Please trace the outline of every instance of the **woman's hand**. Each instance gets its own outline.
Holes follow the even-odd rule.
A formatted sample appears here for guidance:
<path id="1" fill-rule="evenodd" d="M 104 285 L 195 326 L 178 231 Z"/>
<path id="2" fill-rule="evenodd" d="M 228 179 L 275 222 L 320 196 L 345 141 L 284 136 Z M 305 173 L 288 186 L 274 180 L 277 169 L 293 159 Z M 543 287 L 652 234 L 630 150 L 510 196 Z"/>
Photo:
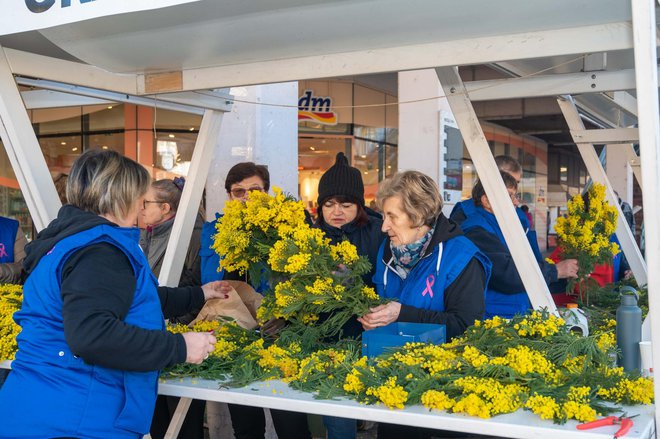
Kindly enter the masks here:
<path id="1" fill-rule="evenodd" d="M 187 356 L 186 361 L 187 363 L 196 364 L 202 363 L 215 349 L 216 338 L 212 333 L 202 332 L 188 332 L 182 334 L 185 340 Z"/>
<path id="2" fill-rule="evenodd" d="M 556 263 L 557 273 L 557 279 L 572 278 L 576 278 L 578 271 L 578 261 L 575 259 L 567 259 Z"/>
<path id="3" fill-rule="evenodd" d="M 205 301 L 216 298 L 221 298 L 225 299 L 229 297 L 229 293 L 232 288 L 228 282 L 224 281 L 214 281 L 206 284 L 201 287 L 204 293 Z"/>
<path id="4" fill-rule="evenodd" d="M 260 327 L 261 332 L 270 337 L 275 337 L 286 325 L 286 320 L 279 318 L 271 318 Z"/>
<path id="5" fill-rule="evenodd" d="M 381 326 L 385 326 L 397 320 L 399 316 L 401 308 L 401 304 L 398 302 L 391 302 L 371 308 L 371 312 L 357 319 L 362 325 L 365 330 L 370 330 Z"/>

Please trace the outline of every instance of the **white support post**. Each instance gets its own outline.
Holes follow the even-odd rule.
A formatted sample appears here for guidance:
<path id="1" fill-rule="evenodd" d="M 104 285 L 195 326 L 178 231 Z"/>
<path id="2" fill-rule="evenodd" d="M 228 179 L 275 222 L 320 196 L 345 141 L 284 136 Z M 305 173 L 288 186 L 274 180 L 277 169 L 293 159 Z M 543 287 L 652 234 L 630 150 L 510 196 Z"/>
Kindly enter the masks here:
<path id="1" fill-rule="evenodd" d="M 203 117 L 193 154 L 187 180 L 183 190 L 179 206 L 163 261 L 158 284 L 165 286 L 177 286 L 179 281 L 189 243 L 212 159 L 214 148 L 217 142 L 224 112 L 213 110 L 206 110 Z"/>
<path id="2" fill-rule="evenodd" d="M 556 314 L 557 310 L 531 248 L 528 244 L 523 230 L 494 159 L 456 67 L 444 67 L 435 69 L 464 140 L 486 192 L 515 263 L 532 305 L 534 309 L 545 308 Z"/>
<path id="3" fill-rule="evenodd" d="M 23 195 L 31 215 L 35 228 L 39 231 L 47 226 L 56 216 L 61 204 L 42 152 L 13 76 L 2 46 L 0 47 L 0 134 Z"/>
<path id="4" fill-rule="evenodd" d="M 590 176 L 594 182 L 604 185 L 606 189 L 606 199 L 611 205 L 616 207 L 618 214 L 616 234 L 622 249 L 629 263 L 636 280 L 641 285 L 647 284 L 647 267 L 628 224 L 627 223 L 623 214 L 617 198 L 595 150 L 593 144 L 581 143 L 576 142 L 579 151 Z M 569 95 L 564 97 L 560 97 L 557 101 L 572 134 L 585 130 L 584 125 L 573 100 Z"/>
<path id="5" fill-rule="evenodd" d="M 167 439 L 173 439 L 178 438 L 180 430 L 184 421 L 188 411 L 192 402 L 192 398 L 185 397 L 181 397 L 173 415 L 165 435 L 164 438 Z"/>
<path id="6" fill-rule="evenodd" d="M 657 368 L 660 364 L 660 291 L 660 238 L 658 225 L 660 220 L 660 164 L 658 150 L 660 146 L 660 118 L 658 100 L 658 84 L 656 43 L 655 0 L 632 0 L 633 37 L 635 66 L 641 165 L 643 184 L 643 212 L 646 243 L 645 253 L 647 265 L 653 268 L 648 274 L 648 288 L 649 312 L 645 326 L 650 327 L 653 355 L 653 362 Z M 660 380 L 654 380 L 654 395 L 660 395 Z M 656 405 L 655 417 L 657 426 L 660 426 L 660 406 Z"/>

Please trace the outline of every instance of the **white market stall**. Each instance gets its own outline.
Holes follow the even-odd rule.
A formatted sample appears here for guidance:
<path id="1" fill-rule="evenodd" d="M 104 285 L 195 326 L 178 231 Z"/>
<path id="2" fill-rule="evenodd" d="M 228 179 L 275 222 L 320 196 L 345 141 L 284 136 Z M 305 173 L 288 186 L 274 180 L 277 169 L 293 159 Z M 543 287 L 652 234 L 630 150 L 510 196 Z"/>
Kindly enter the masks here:
<path id="1" fill-rule="evenodd" d="M 204 115 L 181 205 L 186 213 L 177 217 L 159 281 L 166 286 L 176 284 L 185 252 L 177 251 L 190 238 L 195 212 L 202 193 L 223 113 L 231 106 L 231 99 L 216 90 L 236 86 L 430 68 L 435 68 L 471 156 L 482 179 L 533 305 L 554 310 L 554 305 L 520 227 L 472 107 L 472 101 L 518 96 L 558 96 L 636 90 L 636 97 L 611 103 L 636 112 L 640 128 L 627 131 L 617 126 L 594 134 L 583 129 L 572 97 L 560 97 L 560 105 L 592 178 L 608 186 L 608 199 L 615 200 L 601 165 L 595 162 L 592 143 L 640 142 L 645 224 L 657 224 L 660 217 L 658 149 L 660 135 L 658 130 L 656 3 L 650 0 L 562 0 L 540 3 L 517 0 L 456 2 L 427 0 L 364 0 L 360 1 L 282 0 L 255 2 L 156 0 L 140 2 L 102 0 L 73 2 L 27 0 L 12 8 L 4 7 L 0 19 L 0 134 L 38 230 L 55 217 L 59 202 L 16 82 L 104 99 L 175 105 Z M 455 66 L 490 63 L 510 64 L 531 59 L 559 66 L 564 59 L 604 52 L 629 62 L 608 64 L 604 71 L 575 73 L 550 70 L 541 75 L 517 75 L 508 80 L 462 83 Z M 659 266 L 660 240 L 657 227 L 646 227 L 646 264 L 640 254 L 624 221 L 620 221 L 617 233 L 638 281 L 648 280 L 651 333 L 660 334 L 659 271 L 645 268 Z M 464 417 L 451 424 L 452 429 L 472 431 Z M 272 399 L 248 401 L 257 405 L 270 406 Z M 656 336 L 655 357 L 660 358 L 660 341 Z M 184 392 L 165 385 L 163 392 Z M 444 421 L 433 426 L 450 428 Z M 216 398 L 231 399 L 232 392 Z M 512 428 L 509 435 L 523 434 Z M 322 412 L 310 404 L 308 410 Z"/>

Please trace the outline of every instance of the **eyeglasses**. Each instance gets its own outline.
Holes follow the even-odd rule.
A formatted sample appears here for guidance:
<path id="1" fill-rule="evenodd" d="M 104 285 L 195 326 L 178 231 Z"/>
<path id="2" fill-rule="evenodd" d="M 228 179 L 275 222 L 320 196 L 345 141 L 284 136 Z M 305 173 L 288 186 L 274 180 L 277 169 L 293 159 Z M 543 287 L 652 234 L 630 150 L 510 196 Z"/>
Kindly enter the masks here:
<path id="1" fill-rule="evenodd" d="M 163 204 L 163 202 L 155 200 L 143 200 L 143 208 L 146 209 L 148 204 L 153 203 L 159 204 Z"/>
<path id="2" fill-rule="evenodd" d="M 330 209 L 334 209 L 335 207 L 339 207 L 341 211 L 342 210 L 346 210 L 351 208 L 356 205 L 354 204 L 356 203 L 349 203 L 347 202 L 343 203 L 339 203 L 332 201 L 328 201 L 324 203 L 323 204 L 323 208 Z"/>
<path id="3" fill-rule="evenodd" d="M 242 188 L 238 188 L 232 189 L 230 191 L 231 195 L 235 198 L 243 198 L 248 192 L 255 191 L 264 192 L 264 188 L 263 188 L 259 186 L 254 186 L 247 189 Z"/>

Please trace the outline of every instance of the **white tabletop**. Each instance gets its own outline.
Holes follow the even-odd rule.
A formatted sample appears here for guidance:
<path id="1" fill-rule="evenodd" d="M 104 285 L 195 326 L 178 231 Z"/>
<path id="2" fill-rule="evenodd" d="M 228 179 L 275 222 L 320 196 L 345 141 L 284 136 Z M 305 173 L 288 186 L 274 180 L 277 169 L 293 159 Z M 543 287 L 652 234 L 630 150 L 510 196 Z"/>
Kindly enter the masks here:
<path id="1" fill-rule="evenodd" d="M 288 410 L 316 414 L 384 422 L 513 438 L 582 439 L 588 438 L 611 439 L 620 426 L 608 426 L 585 431 L 576 430 L 577 421 L 570 421 L 563 425 L 557 425 L 549 421 L 545 421 L 528 411 L 520 410 L 510 414 L 499 415 L 489 419 L 483 419 L 462 414 L 448 414 L 444 412 L 430 411 L 421 406 L 413 406 L 400 410 L 392 409 L 382 406 L 360 404 L 352 400 L 345 399 L 331 400 L 318 400 L 311 394 L 293 390 L 281 381 L 257 382 L 242 388 L 221 388 L 222 384 L 216 381 L 188 378 L 162 379 L 159 386 L 159 394 L 230 403 Z M 629 416 L 640 414 L 633 419 L 634 425 L 625 437 L 630 439 L 641 438 L 652 438 L 654 431 L 654 405 L 624 407 Z"/>

